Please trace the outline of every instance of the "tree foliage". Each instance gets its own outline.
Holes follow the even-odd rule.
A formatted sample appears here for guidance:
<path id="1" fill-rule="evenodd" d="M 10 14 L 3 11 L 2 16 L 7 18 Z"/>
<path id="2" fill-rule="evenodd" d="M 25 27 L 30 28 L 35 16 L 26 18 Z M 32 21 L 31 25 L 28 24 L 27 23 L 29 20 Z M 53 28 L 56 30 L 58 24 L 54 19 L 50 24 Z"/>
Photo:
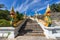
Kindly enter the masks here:
<path id="1" fill-rule="evenodd" d="M 9 20 L 10 19 L 9 15 L 9 11 L 7 10 L 0 10 L 0 19 L 4 19 Z"/>
<path id="2" fill-rule="evenodd" d="M 18 20 L 22 20 L 24 15 L 21 13 L 20 14 L 17 10 L 16 15 L 17 13 L 17 18 Z"/>
<path id="3" fill-rule="evenodd" d="M 12 19 L 10 18 L 12 18 L 10 14 L 10 11 L 8 10 L 4 10 L 0 9 L 0 26 L 11 26 L 10 23 L 10 22 Z M 21 13 L 20 13 L 17 11 L 13 19 L 13 23 L 19 22 L 18 21 L 23 19 L 24 15 Z M 0 4 L 0 8 L 4 8 L 6 7 L 2 4 Z M 14 8 L 12 8 L 12 12 L 14 12 Z"/>
<path id="4" fill-rule="evenodd" d="M 58 4 L 52 4 L 50 7 L 52 12 L 60 12 L 60 3 Z"/>
<path id="5" fill-rule="evenodd" d="M 4 4 L 0 4 L 0 8 L 4 8 L 5 5 Z"/>

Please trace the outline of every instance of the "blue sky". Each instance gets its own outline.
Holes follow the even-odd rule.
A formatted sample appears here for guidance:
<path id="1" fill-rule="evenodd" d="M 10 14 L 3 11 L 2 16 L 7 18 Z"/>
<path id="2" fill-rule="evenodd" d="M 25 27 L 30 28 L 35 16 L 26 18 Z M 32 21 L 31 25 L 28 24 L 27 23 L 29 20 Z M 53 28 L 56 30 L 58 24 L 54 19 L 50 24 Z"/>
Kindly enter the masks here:
<path id="1" fill-rule="evenodd" d="M 5 4 L 5 5 L 9 11 L 10 9 L 11 11 L 11 7 L 14 6 L 15 11 L 20 11 L 18 12 L 25 13 L 25 11 L 27 15 L 34 15 L 35 13 L 36 12 L 40 14 L 44 14 L 46 10 L 47 5 L 50 4 L 50 5 L 54 3 L 60 3 L 60 0 L 0 0 L 0 4 Z"/>

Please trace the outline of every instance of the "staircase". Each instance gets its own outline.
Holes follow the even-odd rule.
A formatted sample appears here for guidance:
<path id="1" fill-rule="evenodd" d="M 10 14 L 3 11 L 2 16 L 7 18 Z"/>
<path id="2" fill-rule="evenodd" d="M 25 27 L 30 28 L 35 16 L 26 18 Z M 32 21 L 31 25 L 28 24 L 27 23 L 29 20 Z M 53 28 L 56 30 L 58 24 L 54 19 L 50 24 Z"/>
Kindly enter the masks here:
<path id="1" fill-rule="evenodd" d="M 21 35 L 26 36 L 45 36 L 44 33 L 44 32 L 41 27 L 37 24 L 37 22 L 30 19 L 27 19 L 25 24 L 20 28 L 19 33 L 20 37 Z"/>

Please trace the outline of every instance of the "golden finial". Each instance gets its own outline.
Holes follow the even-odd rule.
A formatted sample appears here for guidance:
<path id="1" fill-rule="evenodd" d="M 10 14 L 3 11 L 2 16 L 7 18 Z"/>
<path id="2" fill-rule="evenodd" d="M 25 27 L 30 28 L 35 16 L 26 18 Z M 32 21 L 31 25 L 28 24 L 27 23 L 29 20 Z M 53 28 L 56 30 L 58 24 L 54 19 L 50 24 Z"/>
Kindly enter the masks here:
<path id="1" fill-rule="evenodd" d="M 47 8 L 45 14 L 46 16 L 50 16 L 50 11 L 51 13 L 50 8 L 48 3 Z"/>

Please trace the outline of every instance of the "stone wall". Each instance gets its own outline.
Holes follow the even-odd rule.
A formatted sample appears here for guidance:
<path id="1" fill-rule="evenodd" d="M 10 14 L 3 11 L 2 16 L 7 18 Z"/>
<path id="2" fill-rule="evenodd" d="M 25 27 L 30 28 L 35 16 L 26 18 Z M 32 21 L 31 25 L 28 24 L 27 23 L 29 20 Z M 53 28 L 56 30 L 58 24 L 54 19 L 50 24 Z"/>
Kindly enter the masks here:
<path id="1" fill-rule="evenodd" d="M 54 19 L 55 19 L 58 20 L 56 19 L 60 20 L 60 12 L 52 12 L 51 14 L 51 18 Z"/>

